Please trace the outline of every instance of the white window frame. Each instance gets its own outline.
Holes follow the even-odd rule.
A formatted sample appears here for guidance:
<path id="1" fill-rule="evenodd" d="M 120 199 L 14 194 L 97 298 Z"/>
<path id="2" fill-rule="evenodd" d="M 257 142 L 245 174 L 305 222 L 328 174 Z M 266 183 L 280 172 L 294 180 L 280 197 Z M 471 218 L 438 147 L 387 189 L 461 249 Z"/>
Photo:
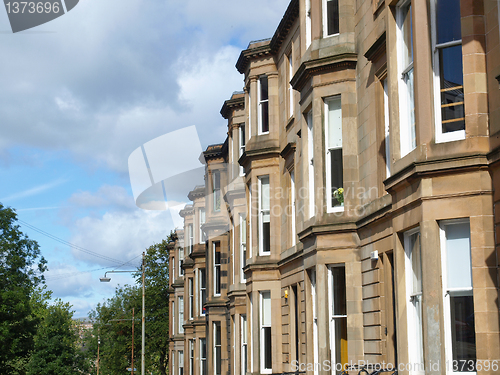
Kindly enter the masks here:
<path id="1" fill-rule="evenodd" d="M 328 23 L 327 6 L 327 2 L 331 0 L 329 0 L 322 0 L 322 14 L 323 38 L 333 37 L 331 36 L 339 35 L 340 31 L 340 9 L 339 10 L 339 32 L 337 33 L 328 35 Z M 340 3 L 340 0 L 332 0 L 333 1 L 339 1 L 337 2 Z M 339 9 L 340 8 L 340 4 L 339 5 L 338 3 Z"/>
<path id="2" fill-rule="evenodd" d="M 252 343 L 253 343 L 253 302 L 252 293 L 250 293 L 249 296 L 249 302 L 250 310 L 249 308 L 250 322 L 249 327 L 250 339 L 250 343 Z M 250 347 L 250 372 L 252 372 L 253 374 L 254 368 L 253 347 L 253 344 L 251 344 Z"/>
<path id="3" fill-rule="evenodd" d="M 333 283 L 333 269 L 338 268 L 344 268 L 345 273 L 345 264 L 337 264 L 328 266 L 328 287 L 329 291 L 328 296 L 329 324 L 330 340 L 330 344 L 331 364 L 337 368 L 337 364 L 341 362 L 341 358 L 336 358 L 336 348 L 335 344 L 336 340 L 335 331 L 335 320 L 340 319 L 347 318 L 347 300 L 346 303 L 346 315 L 333 315 L 333 303 L 335 298 Z M 347 285 L 347 274 L 345 274 L 346 278 L 344 287 L 348 286 Z"/>
<path id="4" fill-rule="evenodd" d="M 220 330 L 220 336 L 222 336 L 222 325 L 220 321 L 214 321 L 213 324 L 213 346 L 214 350 L 213 354 L 213 363 L 214 367 L 213 370 L 214 375 L 220 375 L 222 374 L 222 337 L 220 337 L 220 344 L 217 344 L 217 326 L 219 326 Z M 218 373 L 217 372 L 217 355 L 218 351 L 220 356 L 221 360 L 220 366 L 221 370 L 220 374 Z"/>
<path id="5" fill-rule="evenodd" d="M 243 122 L 242 124 L 240 124 L 238 129 L 239 133 L 239 156 L 241 159 L 241 157 L 245 151 L 246 144 L 245 125 Z M 240 176 L 243 176 L 245 173 L 244 167 L 240 165 L 239 170 Z"/>
<path id="6" fill-rule="evenodd" d="M 249 251 L 249 259 L 251 259 L 253 255 L 252 241 L 253 237 L 252 231 L 253 211 L 253 203 L 252 184 L 248 184 L 249 197 L 248 218 L 248 243 L 247 254 Z"/>
<path id="7" fill-rule="evenodd" d="M 173 335 L 175 335 L 177 331 L 176 322 L 176 318 L 175 301 L 176 300 L 172 301 L 172 331 Z"/>
<path id="8" fill-rule="evenodd" d="M 290 82 L 293 77 L 293 52 L 291 49 L 290 52 L 286 55 L 288 62 L 288 75 L 287 73 L 288 79 L 288 118 L 289 118 L 293 117 L 294 111 L 293 89 L 293 88 Z"/>
<path id="9" fill-rule="evenodd" d="M 413 34 L 413 23 L 412 19 L 414 7 L 410 0 L 401 0 L 397 5 L 396 10 L 397 32 L 398 69 L 398 82 L 400 119 L 400 145 L 401 157 L 403 157 L 416 148 L 416 132 L 415 109 L 414 80 L 413 60 L 408 66 L 404 66 L 403 61 L 404 37 L 402 29 L 403 25 L 403 11 L 409 6 L 411 6 L 410 21 L 412 28 L 412 36 Z M 412 81 L 410 89 L 405 79 L 411 72 Z M 411 112 L 413 109 L 413 118 L 414 124 L 411 124 Z M 412 131 L 415 131 L 415 139 L 412 139 Z M 410 102 L 413 97 L 413 103 Z"/>
<path id="10" fill-rule="evenodd" d="M 183 296 L 178 296 L 178 317 L 179 315 L 178 324 L 178 332 L 179 334 L 183 334 L 184 332 L 184 327 L 183 329 L 184 321 L 184 303 Z"/>
<path id="11" fill-rule="evenodd" d="M 240 213 L 239 218 L 239 225 L 240 253 L 240 280 L 242 283 L 246 282 L 246 278 L 244 272 L 244 268 L 246 265 L 247 244 L 246 227 L 246 216 Z"/>
<path id="12" fill-rule="evenodd" d="M 308 49 L 312 42 L 312 29 L 311 24 L 312 26 L 311 17 L 311 0 L 306 0 L 305 11 L 305 25 L 306 31 L 305 29 L 306 35 L 305 33 L 306 43 L 306 49 Z"/>
<path id="13" fill-rule="evenodd" d="M 251 131 L 252 127 L 252 111 L 251 92 L 251 88 L 249 84 L 248 93 L 248 128 L 246 129 L 248 132 L 248 141 L 250 140 L 252 135 Z"/>
<path id="14" fill-rule="evenodd" d="M 272 303 L 271 292 L 270 290 L 260 291 L 259 294 L 260 303 L 259 304 L 260 312 L 259 316 L 260 336 L 260 370 L 261 374 L 272 374 L 272 364 L 270 368 L 265 368 L 265 344 L 264 329 L 268 328 L 272 330 L 272 324 L 264 324 L 264 311 L 263 307 L 264 293 L 269 293 L 269 303 L 273 304 Z M 271 350 L 271 360 L 272 358 L 272 332 L 271 335 L 271 344 L 269 350 Z M 270 320 L 272 320 L 272 313 L 270 317 Z"/>
<path id="15" fill-rule="evenodd" d="M 448 288 L 447 285 L 448 278 L 447 263 L 448 251 L 446 241 L 446 227 L 459 224 L 469 224 L 469 256 L 471 256 L 471 243 L 470 220 L 468 219 L 462 219 L 444 220 L 439 223 L 440 231 L 441 258 L 442 272 L 442 280 L 443 288 L 442 293 L 443 297 L 444 317 L 445 351 L 446 365 L 446 374 L 453 375 L 463 374 L 464 375 L 474 375 L 478 372 L 471 372 L 453 371 L 452 335 L 450 327 L 451 321 L 451 317 L 450 300 L 451 294 L 471 296 L 473 295 L 472 262 L 470 259 L 471 270 L 470 271 L 470 276 L 471 286 L 462 288 Z M 476 352 L 476 364 L 477 362 L 477 350 Z M 477 349 L 477 340 L 476 342 L 476 351 Z"/>
<path id="16" fill-rule="evenodd" d="M 271 123 L 270 122 L 270 117 L 269 94 L 269 77 L 265 75 L 263 75 L 258 78 L 257 84 L 258 88 L 258 134 L 260 135 L 269 134 L 270 128 Z M 262 130 L 263 122 L 262 123 L 263 116 L 262 111 L 262 107 L 266 102 L 268 106 L 268 128 L 269 128 L 266 132 Z M 266 99 L 261 99 L 261 80 L 265 78 L 267 80 L 268 88 L 268 98 Z"/>
<path id="17" fill-rule="evenodd" d="M 214 212 L 220 212 L 221 210 L 222 203 L 221 188 L 221 175 L 219 170 L 217 170 L 212 173 L 212 191 L 213 197 L 212 202 L 213 206 L 212 208 Z M 217 199 L 218 197 L 220 201 L 219 203 L 219 207 L 217 209 Z M 216 183 L 218 180 L 218 188 L 216 184 Z"/>
<path id="18" fill-rule="evenodd" d="M 214 242 L 212 243 L 213 251 L 213 262 L 214 268 L 213 266 L 214 278 L 213 276 L 214 282 L 213 286 L 214 288 L 214 296 L 220 296 L 222 287 L 220 286 L 219 289 L 220 289 L 217 293 L 217 281 L 219 281 L 219 285 L 222 285 L 221 284 L 221 270 L 222 272 L 221 265 L 221 259 L 218 264 L 217 262 L 216 264 L 216 243 L 219 243 L 219 253 L 221 253 L 220 242 Z M 218 269 L 218 274 L 217 272 Z"/>
<path id="19" fill-rule="evenodd" d="M 207 352 L 206 337 L 205 339 L 204 337 L 199 339 L 200 347 L 200 375 L 208 375 L 207 362 Z M 204 352 L 206 353 L 203 353 L 203 345 L 204 347 Z M 205 354 L 205 356 L 202 355 Z"/>
<path id="20" fill-rule="evenodd" d="M 248 367 L 248 331 L 247 324 L 246 315 L 240 315 L 240 334 L 241 340 L 240 361 L 240 365 L 241 375 L 246 375 Z"/>
<path id="21" fill-rule="evenodd" d="M 189 354 L 189 375 L 194 375 L 194 351 L 195 341 L 194 339 L 190 339 L 189 342 L 189 348 L 188 346 Z"/>
<path id="22" fill-rule="evenodd" d="M 263 175 L 258 177 L 258 202 L 259 218 L 258 216 L 259 224 L 259 255 L 264 256 L 270 255 L 272 251 L 264 251 L 264 217 L 268 211 L 263 209 L 262 204 L 263 197 L 262 190 L 263 180 L 266 179 L 268 180 L 269 190 L 269 208 L 271 208 L 271 192 L 270 175 Z M 271 212 L 270 209 L 268 213 L 269 217 L 269 221 L 270 231 L 271 231 Z M 269 235 L 270 239 L 269 240 L 271 244 L 271 233 Z"/>
<path id="23" fill-rule="evenodd" d="M 317 305 L 317 301 L 316 278 L 316 270 L 313 268 L 310 273 L 311 283 L 312 310 L 313 326 L 313 364 L 319 363 L 318 340 L 318 326 Z M 314 375 L 318 375 L 318 366 L 314 365 Z"/>
<path id="24" fill-rule="evenodd" d="M 433 68 L 434 72 L 433 76 L 434 90 L 435 126 L 435 135 L 436 143 L 442 143 L 466 139 L 466 134 L 465 129 L 447 133 L 442 133 L 441 99 L 441 94 L 440 90 L 441 88 L 439 67 L 440 63 L 439 56 L 439 51 L 440 47 L 450 47 L 456 45 L 462 45 L 462 39 L 455 41 L 439 44 L 437 44 L 437 35 L 436 6 L 437 0 L 431 0 L 431 24 L 432 30 L 431 35 L 433 55 Z"/>
<path id="25" fill-rule="evenodd" d="M 314 166 L 314 131 L 313 122 L 312 109 L 306 113 L 307 135 L 307 147 L 308 179 L 309 213 L 309 218 L 314 217 L 316 212 L 315 201 L 315 184 L 314 177 L 315 179 Z"/>
<path id="26" fill-rule="evenodd" d="M 342 121 L 343 123 L 341 104 L 341 95 L 330 97 L 324 99 L 325 123 L 324 122 L 325 137 L 325 161 L 326 183 L 326 191 L 327 209 L 327 213 L 340 212 L 344 211 L 344 203 L 339 206 L 332 206 L 333 204 L 332 194 L 331 192 L 332 188 L 331 184 L 332 166 L 330 154 L 331 150 L 336 150 L 340 149 L 343 150 L 343 147 L 329 148 L 329 140 L 330 136 L 329 123 L 329 104 L 332 102 L 340 102 L 340 117 L 341 121 L 340 125 L 341 131 L 340 138 L 342 143 Z M 342 166 L 342 174 L 343 172 L 343 164 Z"/>
<path id="27" fill-rule="evenodd" d="M 388 86 L 388 81 L 387 77 L 382 80 L 383 93 L 383 97 L 384 125 L 385 152 L 386 164 L 386 178 L 391 177 L 391 156 L 390 133 L 389 109 Z"/>
<path id="28" fill-rule="evenodd" d="M 204 236 L 203 232 L 202 227 L 205 223 L 206 218 L 205 213 L 205 208 L 199 208 L 198 212 L 199 220 L 199 243 L 202 244 L 205 242 Z"/>
<path id="29" fill-rule="evenodd" d="M 201 316 L 205 316 L 205 314 L 203 308 L 203 295 L 205 295 L 205 300 L 207 295 L 206 281 L 207 283 L 206 274 L 206 268 L 200 268 L 198 273 L 199 275 L 199 315 Z M 203 275 L 205 279 L 205 283 L 203 285 Z"/>
<path id="30" fill-rule="evenodd" d="M 179 350 L 178 353 L 178 373 L 179 375 L 183 375 L 184 373 L 184 355 L 183 350 Z"/>
<path id="31" fill-rule="evenodd" d="M 190 255 L 193 251 L 194 245 L 194 239 L 193 224 L 188 224 L 187 228 L 188 230 L 188 251 Z"/>
<path id="32" fill-rule="evenodd" d="M 172 374 L 175 374 L 176 372 L 175 363 L 176 351 L 173 350 L 171 354 L 172 360 Z"/>
<path id="33" fill-rule="evenodd" d="M 294 246 L 296 245 L 296 203 L 295 180 L 295 171 L 291 169 L 290 174 L 290 196 L 291 204 L 290 215 L 291 237 L 291 241 L 292 239 L 291 245 Z"/>
<path id="34" fill-rule="evenodd" d="M 185 255 L 184 249 L 183 247 L 179 247 L 179 259 L 178 263 L 179 267 L 179 277 L 182 276 L 184 276 L 184 271 L 182 267 L 184 262 L 184 253 Z"/>
<path id="35" fill-rule="evenodd" d="M 192 277 L 191 277 L 189 278 L 188 279 L 188 284 L 189 304 L 189 320 L 193 320 L 194 316 L 194 281 Z"/>
<path id="36" fill-rule="evenodd" d="M 410 240 L 413 235 L 420 234 L 420 226 L 404 233 L 405 268 L 406 298 L 407 307 L 408 347 L 408 354 L 409 362 L 413 364 L 409 375 L 425 375 L 425 363 L 423 347 L 423 321 L 422 316 L 423 312 L 422 305 L 422 299 L 423 291 L 416 294 L 413 293 L 413 268 L 412 261 L 414 252 L 410 245 Z M 421 243 L 421 239 L 419 239 L 420 273 L 422 279 Z M 413 307 L 413 301 L 416 297 L 420 299 L 420 307 Z M 420 321 L 419 328 L 415 328 L 418 324 L 418 318 L 416 309 L 420 309 Z M 420 356 L 424 367 L 423 369 L 418 366 L 418 356 Z"/>

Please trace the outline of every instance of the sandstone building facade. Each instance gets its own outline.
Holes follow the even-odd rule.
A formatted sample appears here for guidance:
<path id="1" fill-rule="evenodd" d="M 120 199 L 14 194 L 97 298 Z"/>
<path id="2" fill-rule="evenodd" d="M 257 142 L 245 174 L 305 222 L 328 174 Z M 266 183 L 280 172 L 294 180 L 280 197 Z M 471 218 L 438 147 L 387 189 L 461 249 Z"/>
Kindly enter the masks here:
<path id="1" fill-rule="evenodd" d="M 235 65 L 244 78 L 244 91 L 233 93 L 220 110 L 229 127 L 225 143 L 209 146 L 205 152 L 205 185 L 194 187 L 188 197 L 192 202 L 180 211 L 185 223 L 171 252 L 170 373 L 175 375 L 278 374 L 289 373 L 338 374 L 346 364 L 373 363 L 396 369 L 403 375 L 471 373 L 500 374 L 499 258 L 500 250 L 500 29 L 500 1 L 491 0 L 291 0 L 273 38 L 249 43 Z"/>

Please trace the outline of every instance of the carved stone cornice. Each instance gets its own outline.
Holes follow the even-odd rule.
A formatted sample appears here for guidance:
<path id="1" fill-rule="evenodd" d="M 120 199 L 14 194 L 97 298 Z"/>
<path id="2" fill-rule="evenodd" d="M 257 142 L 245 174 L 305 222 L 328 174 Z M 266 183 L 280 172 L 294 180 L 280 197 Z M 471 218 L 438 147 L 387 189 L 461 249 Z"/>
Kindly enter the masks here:
<path id="1" fill-rule="evenodd" d="M 182 217 L 185 217 L 194 214 L 194 210 L 193 205 L 189 204 L 183 208 L 183 209 L 179 211 L 179 215 Z"/>
<path id="2" fill-rule="evenodd" d="M 205 160 L 211 160 L 223 158 L 222 152 L 223 144 L 216 144 L 212 145 L 209 145 L 205 151 L 203 153 L 204 158 L 205 156 Z"/>
<path id="3" fill-rule="evenodd" d="M 221 114 L 223 118 L 227 120 L 230 116 L 232 111 L 239 108 L 244 108 L 245 104 L 245 97 L 243 92 L 237 92 L 232 95 L 231 99 L 225 101 L 220 111 Z"/>
<path id="4" fill-rule="evenodd" d="M 200 186 L 195 186 L 195 187 L 190 193 L 189 191 L 188 198 L 192 201 L 196 200 L 195 199 L 204 197 L 205 193 L 205 186 L 203 185 L 198 185 Z"/>
<path id="5" fill-rule="evenodd" d="M 373 62 L 377 60 L 386 50 L 386 32 L 384 31 L 370 47 L 364 54 L 365 58 L 370 61 Z"/>
<path id="6" fill-rule="evenodd" d="M 272 53 L 275 54 L 280 48 L 283 42 L 286 38 L 292 26 L 295 21 L 299 16 L 299 0 L 292 0 L 289 5 L 280 23 L 273 36 L 270 44 Z"/>
<path id="7" fill-rule="evenodd" d="M 271 55 L 270 39 L 266 40 L 259 41 L 259 43 L 263 43 L 262 45 L 258 45 L 254 47 L 251 47 L 252 44 L 245 50 L 241 52 L 237 62 L 236 67 L 240 74 L 244 74 L 249 64 L 250 60 L 257 58 L 262 58 L 262 57 Z"/>
<path id="8" fill-rule="evenodd" d="M 307 61 L 301 64 L 301 65 L 290 82 L 293 88 L 298 91 L 301 91 L 309 79 L 318 74 L 322 74 L 339 70 L 352 69 L 356 69 L 357 59 L 357 55 L 354 53 L 345 53 Z"/>

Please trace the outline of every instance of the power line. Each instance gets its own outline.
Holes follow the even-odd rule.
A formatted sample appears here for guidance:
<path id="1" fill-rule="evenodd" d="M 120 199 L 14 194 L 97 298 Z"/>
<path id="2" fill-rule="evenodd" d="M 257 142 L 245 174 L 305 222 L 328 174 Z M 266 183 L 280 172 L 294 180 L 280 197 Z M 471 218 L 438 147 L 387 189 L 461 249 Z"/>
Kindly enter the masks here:
<path id="1" fill-rule="evenodd" d="M 49 233 L 30 224 L 22 220 L 18 219 L 18 222 L 35 231 L 60 243 L 70 247 L 74 249 L 104 260 L 117 264 L 121 264 L 122 261 L 100 254 L 89 250 L 79 246 L 66 241 Z"/>

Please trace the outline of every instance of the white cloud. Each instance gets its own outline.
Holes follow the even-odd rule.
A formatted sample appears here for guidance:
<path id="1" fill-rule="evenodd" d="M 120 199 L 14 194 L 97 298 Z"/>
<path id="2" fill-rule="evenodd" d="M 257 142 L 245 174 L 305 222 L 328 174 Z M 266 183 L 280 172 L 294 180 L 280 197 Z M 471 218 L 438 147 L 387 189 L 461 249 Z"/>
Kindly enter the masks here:
<path id="1" fill-rule="evenodd" d="M 130 212 L 107 212 L 99 217 L 89 216 L 76 220 L 73 229 L 74 233 L 69 242 L 110 258 L 127 261 L 138 256 L 148 247 L 156 242 L 159 242 L 167 236 L 171 227 L 171 222 L 167 213 L 163 211 L 145 211 L 137 209 Z M 76 250 L 72 250 L 73 256 L 77 259 L 93 264 L 109 266 L 109 262 Z"/>
<path id="2" fill-rule="evenodd" d="M 121 186 L 116 186 L 104 185 L 99 188 L 97 192 L 93 193 L 89 191 L 81 191 L 74 193 L 69 199 L 69 204 L 84 208 L 97 208 L 112 207 L 115 209 L 134 209 L 135 207 L 132 196 L 130 196 L 125 188 Z"/>

